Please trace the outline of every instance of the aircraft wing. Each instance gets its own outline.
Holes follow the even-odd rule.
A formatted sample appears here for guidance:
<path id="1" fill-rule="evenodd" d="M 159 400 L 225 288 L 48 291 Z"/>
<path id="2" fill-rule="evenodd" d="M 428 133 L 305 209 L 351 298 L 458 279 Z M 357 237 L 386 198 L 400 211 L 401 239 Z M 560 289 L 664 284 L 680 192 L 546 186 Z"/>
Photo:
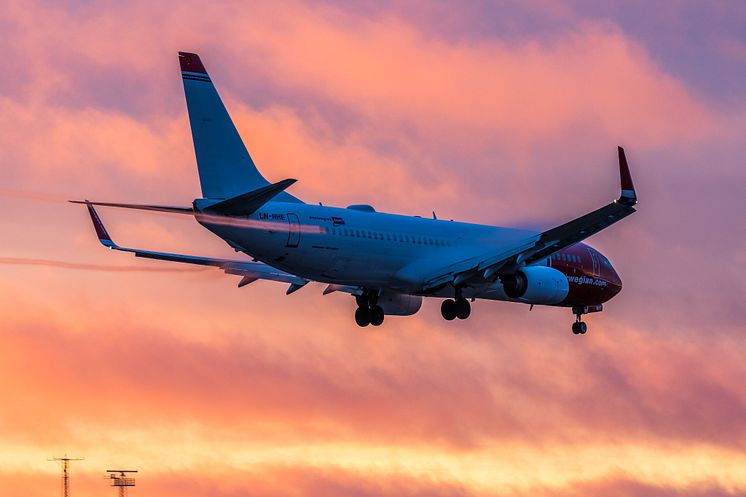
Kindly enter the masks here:
<path id="1" fill-rule="evenodd" d="M 443 270 L 435 277 L 427 281 L 422 288 L 426 291 L 434 290 L 450 283 L 456 286 L 472 283 L 482 283 L 494 281 L 500 273 L 509 273 L 514 271 L 517 267 L 544 259 L 558 251 L 581 241 L 608 227 L 636 211 L 634 206 L 637 202 L 637 198 L 623 147 L 618 147 L 621 193 L 618 199 L 603 207 L 556 227 L 529 238 L 514 246 L 506 248 L 503 252 L 480 258 L 474 258 L 454 264 Z"/>
<path id="2" fill-rule="evenodd" d="M 223 259 L 150 251 L 118 246 L 111 238 L 91 202 L 81 202 L 86 204 L 97 235 L 100 241 L 105 247 L 115 250 L 134 253 L 138 257 L 216 267 L 222 269 L 228 274 L 244 276 L 238 286 L 241 287 L 260 279 L 289 283 L 288 294 L 297 290 L 307 284 L 309 280 L 274 268 L 266 264 L 259 262 Z"/>

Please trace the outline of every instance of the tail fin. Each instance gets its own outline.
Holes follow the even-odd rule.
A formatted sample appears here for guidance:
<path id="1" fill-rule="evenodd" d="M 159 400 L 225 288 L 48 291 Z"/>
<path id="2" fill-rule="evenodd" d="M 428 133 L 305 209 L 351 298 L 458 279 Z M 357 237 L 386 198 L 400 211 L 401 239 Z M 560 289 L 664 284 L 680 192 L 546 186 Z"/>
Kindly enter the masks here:
<path id="1" fill-rule="evenodd" d="M 228 199 L 266 186 L 270 184 L 257 169 L 198 55 L 193 53 L 179 52 L 179 57 L 186 100 L 203 197 L 213 199 Z M 282 201 L 299 202 L 299 200 L 285 192 L 281 192 L 275 199 Z"/>

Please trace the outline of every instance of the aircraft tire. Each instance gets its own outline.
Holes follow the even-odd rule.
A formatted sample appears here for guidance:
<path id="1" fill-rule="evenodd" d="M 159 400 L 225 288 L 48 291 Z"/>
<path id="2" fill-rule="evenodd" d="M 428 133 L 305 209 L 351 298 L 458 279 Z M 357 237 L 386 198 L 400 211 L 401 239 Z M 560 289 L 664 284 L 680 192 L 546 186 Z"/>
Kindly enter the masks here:
<path id="1" fill-rule="evenodd" d="M 441 313 L 443 318 L 450 321 L 456 318 L 456 302 L 452 299 L 445 299 L 441 305 Z"/>
<path id="2" fill-rule="evenodd" d="M 355 320 L 357 325 L 361 327 L 367 327 L 370 323 L 370 310 L 366 307 L 359 307 L 355 312 Z"/>
<path id="3" fill-rule="evenodd" d="M 369 316 L 370 320 L 370 324 L 374 326 L 379 326 L 383 323 L 384 319 L 384 312 L 381 306 L 376 305 L 370 308 Z"/>
<path id="4" fill-rule="evenodd" d="M 460 298 L 455 301 L 455 311 L 456 317 L 462 320 L 467 319 L 470 315 L 471 311 L 471 307 L 469 301 L 464 298 Z"/>

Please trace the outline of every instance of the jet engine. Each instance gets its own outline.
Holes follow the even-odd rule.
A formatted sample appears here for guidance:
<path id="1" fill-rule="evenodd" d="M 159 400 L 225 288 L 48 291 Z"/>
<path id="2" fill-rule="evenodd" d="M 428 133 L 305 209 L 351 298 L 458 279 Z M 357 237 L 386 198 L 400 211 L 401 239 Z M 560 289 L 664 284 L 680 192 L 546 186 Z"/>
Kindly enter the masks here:
<path id="1" fill-rule="evenodd" d="M 509 275 L 500 276 L 505 294 L 513 299 L 532 304 L 556 304 L 565 299 L 569 291 L 569 283 L 567 277 L 561 272 L 556 269 L 544 266 L 526 266 Z"/>
<path id="2" fill-rule="evenodd" d="M 422 303 L 422 297 L 412 295 L 383 291 L 378 298 L 378 303 L 383 309 L 385 315 L 409 316 L 417 313 L 421 307 Z"/>

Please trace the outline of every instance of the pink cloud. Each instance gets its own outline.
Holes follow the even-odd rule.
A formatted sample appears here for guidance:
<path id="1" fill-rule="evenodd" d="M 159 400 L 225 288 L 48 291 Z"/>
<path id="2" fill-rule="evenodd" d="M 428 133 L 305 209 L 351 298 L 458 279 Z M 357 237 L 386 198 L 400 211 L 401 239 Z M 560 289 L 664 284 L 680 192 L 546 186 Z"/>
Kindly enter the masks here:
<path id="1" fill-rule="evenodd" d="M 399 18 L 355 15 L 330 6 L 311 8 L 301 5 L 154 6 L 144 2 L 90 7 L 84 15 L 52 4 L 11 2 L 0 16 L 13 34 L 7 67 L 17 80 L 0 82 L 0 148 L 5 166 L 0 203 L 4 216 L 1 261 L 53 261 L 49 265 L 0 264 L 0 336 L 0 389 L 6 400 L 0 412 L 4 443 L 56 451 L 87 425 L 93 434 L 135 423 L 149 435 L 172 428 L 212 433 L 214 444 L 238 440 L 272 447 L 332 440 L 358 447 L 410 445 L 426 453 L 464 454 L 501 444 L 561 451 L 570 460 L 585 447 L 622 440 L 639 448 L 674 446 L 700 454 L 706 450 L 739 451 L 745 442 L 742 350 L 743 234 L 738 232 L 741 208 L 743 108 L 717 109 L 699 100 L 685 84 L 663 71 L 647 50 L 610 23 L 577 22 L 576 29 L 548 39 L 452 41 L 426 32 Z M 151 263 L 101 249 L 84 211 L 60 201 L 72 197 L 187 204 L 199 191 L 175 55 L 179 48 L 201 52 L 256 160 L 271 179 L 302 176 L 294 194 L 341 205 L 367 200 L 386 210 L 425 214 L 436 207 L 441 215 L 487 222 L 563 221 L 613 198 L 617 188 L 613 146 L 627 144 L 642 202 L 637 215 L 591 241 L 610 255 L 625 279 L 625 291 L 591 322 L 592 332 L 580 342 L 566 330 L 571 318 L 566 311 L 477 302 L 471 321 L 448 327 L 429 303 L 415 319 L 390 319 L 378 333 L 361 332 L 352 324 L 352 299 L 338 295 L 322 297 L 316 284 L 286 299 L 283 286 L 261 282 L 237 291 L 236 280 L 217 271 L 169 272 L 174 265 Z M 296 493 L 424 495 L 481 493 L 471 483 L 398 475 L 376 480 L 369 474 L 338 471 L 329 463 L 321 468 L 266 468 L 230 485 L 215 478 L 200 484 L 161 474 L 152 486 L 159 493 L 235 495 L 257 488 L 272 496 Z M 234 255 L 224 244 L 184 219 L 105 210 L 101 213 L 117 240 L 135 246 L 210 255 Z M 709 475 L 717 483 L 688 486 L 671 481 L 654 486 L 638 474 L 549 488 L 552 495 L 654 493 L 727 494 L 724 472 Z M 31 476 L 15 475 L 12 488 L 43 493 Z M 75 271 L 54 264 L 102 269 L 127 268 L 126 272 Z M 163 458 L 178 458 L 175 445 L 152 448 Z M 117 442 L 101 434 L 103 450 L 115 451 Z M 619 467 L 642 472 L 629 457 Z M 542 492 L 534 472 L 524 476 Z M 558 6 L 557 17 L 573 16 Z"/>

